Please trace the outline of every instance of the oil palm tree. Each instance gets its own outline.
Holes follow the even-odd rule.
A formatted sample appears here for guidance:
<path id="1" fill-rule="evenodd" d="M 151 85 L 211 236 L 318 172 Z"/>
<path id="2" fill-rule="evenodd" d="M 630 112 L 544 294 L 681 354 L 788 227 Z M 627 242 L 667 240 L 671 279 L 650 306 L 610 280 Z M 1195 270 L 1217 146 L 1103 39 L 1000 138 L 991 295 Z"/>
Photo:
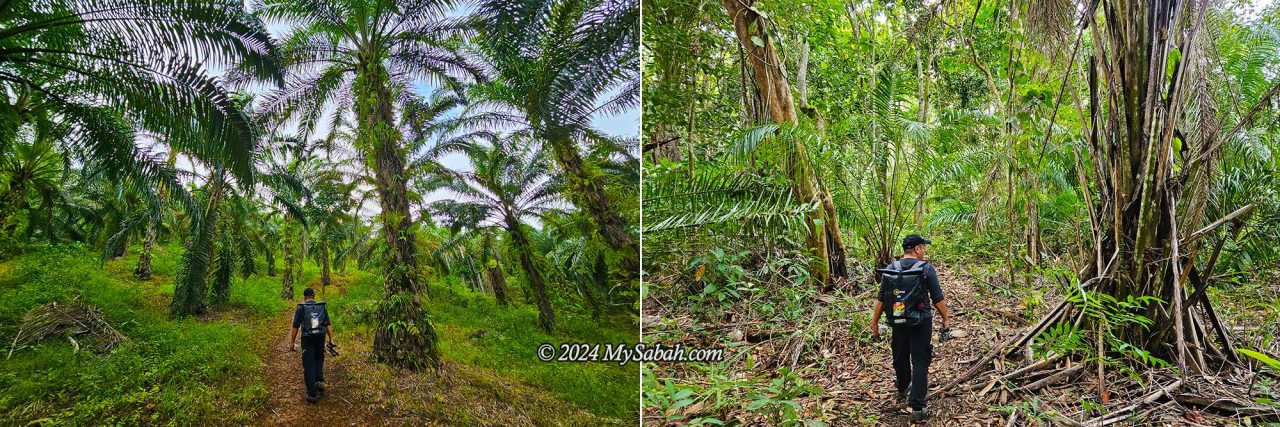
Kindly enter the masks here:
<path id="1" fill-rule="evenodd" d="M 49 127 L 39 127 L 30 141 L 23 141 L 11 146 L 12 150 L 0 151 L 0 177 L 4 177 L 0 184 L 0 231 L 12 231 L 16 225 L 12 220 L 13 214 L 20 210 L 31 210 L 30 200 L 32 196 L 39 196 L 43 207 L 47 211 L 51 210 L 56 194 L 61 191 L 62 178 L 66 164 L 66 157 L 56 149 L 52 133 L 56 131 Z M 28 234 L 36 227 L 36 215 L 28 215 Z M 47 235 L 51 219 L 48 215 L 44 215 L 44 223 Z"/>
<path id="2" fill-rule="evenodd" d="M 479 45 L 495 72 L 494 82 L 478 89 L 480 96 L 519 113 L 528 132 L 539 142 L 549 143 L 555 161 L 566 177 L 573 202 L 593 216 L 602 239 L 625 256 L 622 271 L 630 273 L 638 272 L 638 245 L 627 221 L 610 202 L 607 191 L 608 181 L 598 165 L 584 160 L 583 147 L 609 139 L 589 124 L 597 114 L 621 112 L 636 105 L 639 93 L 639 2 L 631 0 L 484 0 L 478 7 L 476 20 L 480 30 Z"/>
<path id="3" fill-rule="evenodd" d="M 19 128 L 40 115 L 58 116 L 78 137 L 65 139 L 66 151 L 116 166 L 102 169 L 116 178 L 132 172 L 145 178 L 150 168 L 132 164 L 141 154 L 134 144 L 136 127 L 165 134 L 186 153 L 203 160 L 225 159 L 230 172 L 243 179 L 251 175 L 250 149 L 257 129 L 224 88 L 204 68 L 209 67 L 236 67 L 242 72 L 273 83 L 280 80 L 272 41 L 260 22 L 247 14 L 238 0 L 179 0 L 163 2 L 139 2 L 131 0 L 96 0 L 69 2 L 54 0 L 18 0 L 5 2 L 0 10 L 0 83 L 6 89 L 0 103 L 0 152 L 10 145 Z"/>
<path id="4" fill-rule="evenodd" d="M 461 37 L 469 35 L 465 19 L 446 17 L 456 2 L 448 0 L 378 0 L 372 1 L 260 0 L 255 7 L 266 19 L 294 25 L 283 34 L 282 53 L 290 75 L 284 88 L 269 95 L 261 109 L 281 123 L 297 118 L 304 139 L 319 130 L 333 132 L 345 115 L 354 111 L 356 134 L 354 146 L 364 154 L 374 175 L 380 206 L 381 231 L 386 248 L 383 259 L 384 297 L 378 310 L 373 352 L 376 360 L 413 368 L 438 365 L 437 337 L 422 308 L 419 298 L 419 263 L 404 171 L 406 159 L 396 115 L 397 106 L 414 97 L 409 87 L 413 80 L 426 80 L 438 85 L 461 89 L 461 78 L 480 74 L 452 45 Z M 327 130 L 321 123 L 328 111 Z"/>
<path id="5" fill-rule="evenodd" d="M 555 317 L 548 298 L 545 279 L 534 256 L 535 252 L 530 240 L 527 220 L 540 218 L 546 213 L 558 211 L 562 183 L 548 175 L 549 162 L 544 154 L 525 139 L 518 137 L 491 138 L 489 144 L 474 146 L 466 150 L 473 171 L 460 174 L 460 179 L 449 184 L 447 188 L 457 195 L 456 199 L 441 200 L 432 204 L 432 210 L 449 221 L 456 228 L 467 227 L 469 231 L 459 235 L 441 247 L 446 250 L 450 243 L 464 241 L 473 233 L 484 233 L 487 229 L 498 228 L 503 230 L 534 293 L 539 312 L 539 326 L 548 333 L 554 329 Z"/>

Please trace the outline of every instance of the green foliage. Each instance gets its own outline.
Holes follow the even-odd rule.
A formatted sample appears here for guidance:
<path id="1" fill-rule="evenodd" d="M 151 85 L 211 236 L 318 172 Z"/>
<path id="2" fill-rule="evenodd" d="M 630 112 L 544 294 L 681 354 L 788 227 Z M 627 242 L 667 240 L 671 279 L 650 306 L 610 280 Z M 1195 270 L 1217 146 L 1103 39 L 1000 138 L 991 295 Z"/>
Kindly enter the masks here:
<path id="1" fill-rule="evenodd" d="M 1242 354 L 1263 363 L 1266 366 L 1273 370 L 1280 371 L 1280 361 L 1277 360 L 1263 353 L 1248 349 L 1238 348 L 1237 351 Z"/>
<path id="2" fill-rule="evenodd" d="M 1149 318 L 1141 314 L 1153 303 L 1164 303 L 1154 296 L 1135 297 L 1131 295 L 1122 300 L 1107 294 L 1084 289 L 1077 284 L 1066 289 L 1068 300 L 1084 313 L 1088 325 L 1096 325 L 1102 332 L 1082 328 L 1071 323 L 1057 323 L 1036 338 L 1033 347 L 1039 357 L 1045 357 L 1049 354 L 1075 354 L 1085 356 L 1085 360 L 1098 360 L 1127 374 L 1136 381 L 1141 381 L 1142 377 L 1135 367 L 1172 368 L 1169 363 L 1141 347 L 1117 337 L 1112 331 L 1122 330 L 1132 324 L 1147 330 L 1154 324 Z M 1105 353 L 1097 354 L 1098 339 L 1102 339 Z"/>
<path id="3" fill-rule="evenodd" d="M 625 315 L 610 315 L 598 321 L 583 313 L 563 312 L 558 317 L 556 335 L 550 335 L 538 328 L 536 307 L 531 305 L 501 306 L 487 293 L 470 289 L 453 277 L 432 284 L 434 297 L 423 304 L 440 336 L 440 353 L 444 360 L 491 369 L 549 391 L 553 394 L 598 414 L 621 420 L 634 420 L 638 390 L 635 385 L 638 369 L 634 363 L 621 366 L 615 363 L 546 363 L 540 361 L 530 352 L 543 343 L 610 343 L 634 346 L 636 339 L 634 320 Z M 371 303 L 379 297 L 379 284 L 376 276 L 358 273 L 344 293 L 327 300 L 334 322 L 368 328 L 373 325 L 367 320 L 359 320 L 367 315 Z"/>
<path id="4" fill-rule="evenodd" d="M 741 252 L 734 254 L 727 254 L 721 249 L 717 248 L 710 253 L 702 257 L 696 257 L 691 261 L 690 266 L 694 280 L 704 282 L 705 286 L 699 296 L 695 296 L 694 300 L 717 304 L 731 304 L 741 297 L 740 292 L 752 290 L 752 284 L 746 280 L 747 272 L 739 264 L 746 256 L 748 252 Z"/>
<path id="5" fill-rule="evenodd" d="M 819 394 L 824 392 L 821 387 L 809 384 L 807 380 L 801 377 L 795 372 L 788 368 L 784 368 L 778 371 L 778 378 L 773 378 L 756 392 L 748 393 L 749 404 L 745 408 L 749 411 L 766 414 L 772 422 L 782 426 L 796 426 L 815 427 L 826 426 L 826 423 L 816 420 L 805 419 L 801 415 L 803 408 L 794 400 L 803 395 Z"/>
<path id="6" fill-rule="evenodd" d="M 662 415 L 666 421 L 692 425 L 726 425 L 729 415 L 739 410 L 749 413 L 753 420 L 773 425 L 794 426 L 823 426 L 828 425 L 819 418 L 809 418 L 814 414 L 806 414 L 796 400 L 800 397 L 824 393 L 821 387 L 810 383 L 800 373 L 784 368 L 776 372 L 776 377 L 771 378 L 772 374 L 744 377 L 726 375 L 725 366 L 697 364 L 696 368 L 702 370 L 704 374 L 698 383 L 682 383 L 669 378 L 658 379 L 646 364 L 642 385 L 645 408 L 653 410 Z"/>
<path id="7" fill-rule="evenodd" d="M 133 280 L 127 260 L 109 261 L 106 275 L 94 255 L 84 248 L 73 246 L 38 246 L 19 258 L 0 264 L 0 332 L 0 337 L 11 337 L 16 333 L 17 319 L 27 310 L 47 302 L 76 300 L 100 308 L 110 323 L 131 339 L 125 345 L 106 355 L 73 354 L 74 348 L 64 340 L 50 339 L 15 351 L 12 358 L 0 364 L 0 424 L 21 424 L 34 419 L 47 418 L 56 423 L 85 424 L 197 424 L 215 420 L 250 424 L 266 398 L 266 390 L 260 379 L 262 364 L 257 355 L 266 344 L 257 322 L 241 323 L 204 322 L 197 320 L 168 321 L 162 288 Z M 176 257 L 171 251 L 157 251 L 157 274 L 171 275 Z"/>

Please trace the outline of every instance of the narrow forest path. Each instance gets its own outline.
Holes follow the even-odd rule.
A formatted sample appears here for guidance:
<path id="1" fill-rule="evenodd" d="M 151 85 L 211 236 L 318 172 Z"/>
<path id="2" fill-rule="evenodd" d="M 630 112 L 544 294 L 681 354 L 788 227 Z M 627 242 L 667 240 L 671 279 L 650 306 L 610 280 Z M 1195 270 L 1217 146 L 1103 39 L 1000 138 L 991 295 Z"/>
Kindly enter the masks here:
<path id="1" fill-rule="evenodd" d="M 307 425 L 348 426 L 385 425 L 388 421 L 374 408 L 361 402 L 357 396 L 358 387 L 347 373 L 349 363 L 359 363 L 342 354 L 342 342 L 338 342 L 339 357 L 326 356 L 324 364 L 326 395 L 320 397 L 319 403 L 313 405 L 307 403 L 300 352 L 291 351 L 290 335 L 295 305 L 291 306 L 271 320 L 268 330 L 275 336 L 263 357 L 265 364 L 264 379 L 268 386 L 270 400 L 258 420 L 258 425 L 293 426 Z M 334 286 L 340 292 L 344 292 L 341 288 Z"/>
<path id="2" fill-rule="evenodd" d="M 934 312 L 933 358 L 930 366 L 928 404 L 931 416 L 925 424 L 911 424 L 908 419 L 909 409 L 893 403 L 895 386 L 889 337 L 841 363 L 833 371 L 833 380 L 828 387 L 838 407 L 862 407 L 878 413 L 878 423 L 893 426 L 920 425 L 990 425 L 1004 421 L 1002 414 L 990 410 L 993 406 L 1012 405 L 1014 396 L 998 387 L 980 396 L 977 390 L 942 397 L 940 388 L 967 370 L 972 362 L 987 352 L 990 348 L 1017 333 L 1026 321 L 1017 316 L 1021 302 L 1015 298 L 997 294 L 993 291 L 979 292 L 978 286 L 984 286 L 979 280 L 964 273 L 935 263 L 948 306 L 952 314 L 951 327 L 955 338 L 944 342 L 938 341 L 941 318 Z M 981 376 L 969 381 L 986 383 L 990 380 Z M 856 420 L 846 420 L 835 424 L 843 425 Z"/>

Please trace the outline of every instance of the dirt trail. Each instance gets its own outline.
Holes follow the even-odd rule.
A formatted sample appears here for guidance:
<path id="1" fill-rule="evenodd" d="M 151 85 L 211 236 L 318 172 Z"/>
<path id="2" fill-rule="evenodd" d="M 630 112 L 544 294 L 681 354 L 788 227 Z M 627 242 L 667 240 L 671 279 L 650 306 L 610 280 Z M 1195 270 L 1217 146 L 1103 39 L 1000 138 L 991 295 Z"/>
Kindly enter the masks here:
<path id="1" fill-rule="evenodd" d="M 941 327 L 941 318 L 934 313 L 933 359 L 930 366 L 928 403 L 931 416 L 927 423 L 914 425 L 985 425 L 1003 421 L 1000 413 L 994 413 L 989 410 L 991 406 L 1011 402 L 1014 397 L 1005 392 L 1004 397 L 999 387 L 982 396 L 972 391 L 938 399 L 940 388 L 969 368 L 972 361 L 984 354 L 990 347 L 1002 341 L 1019 330 L 1017 322 L 1012 319 L 992 314 L 995 310 L 1018 311 L 1005 306 L 1017 307 L 1013 299 L 990 293 L 979 294 L 975 287 L 977 280 L 961 272 L 938 265 L 939 277 L 952 316 L 951 327 L 953 332 L 963 336 L 939 343 L 937 330 Z M 878 422 L 884 425 L 899 426 L 909 425 L 908 409 L 890 404 L 894 397 L 894 379 L 889 341 L 887 336 L 884 341 L 856 356 L 854 361 L 845 362 L 846 369 L 834 369 L 835 381 L 831 385 L 841 406 L 865 406 L 879 411 Z M 987 383 L 985 376 L 970 381 Z M 836 424 L 841 425 L 854 420 L 845 420 Z"/>
<path id="2" fill-rule="evenodd" d="M 295 306 L 292 306 L 272 319 L 268 328 L 275 335 L 264 357 L 266 368 L 264 374 L 269 390 L 269 403 L 256 424 L 282 426 L 307 425 L 344 425 L 355 426 L 388 424 L 386 419 L 373 408 L 361 402 L 357 395 L 358 387 L 347 374 L 348 364 L 359 362 L 343 354 L 336 357 L 326 355 L 324 367 L 327 394 L 320 397 L 319 403 L 312 405 L 307 403 L 300 352 L 291 351 L 290 334 Z M 342 353 L 342 341 L 337 349 Z"/>

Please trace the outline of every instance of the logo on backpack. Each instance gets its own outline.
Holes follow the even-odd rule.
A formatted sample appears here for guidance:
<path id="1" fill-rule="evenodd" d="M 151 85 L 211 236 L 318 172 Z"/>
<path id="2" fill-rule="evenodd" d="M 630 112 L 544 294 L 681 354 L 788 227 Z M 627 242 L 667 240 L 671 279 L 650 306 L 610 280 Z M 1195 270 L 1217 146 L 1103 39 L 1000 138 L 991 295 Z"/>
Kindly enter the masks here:
<path id="1" fill-rule="evenodd" d="M 904 270 L 900 259 L 884 269 L 878 269 L 877 273 L 881 274 L 881 295 L 890 294 L 891 307 L 887 314 L 888 324 L 892 327 L 917 326 L 921 323 L 926 314 L 927 306 L 927 293 L 920 288 L 923 281 L 924 268 L 928 263 L 924 261 L 916 261 L 911 267 Z"/>
<path id="2" fill-rule="evenodd" d="M 298 304 L 302 311 L 302 336 L 306 337 L 318 335 L 324 335 L 327 333 L 323 322 L 328 319 L 324 302 L 311 302 Z"/>

